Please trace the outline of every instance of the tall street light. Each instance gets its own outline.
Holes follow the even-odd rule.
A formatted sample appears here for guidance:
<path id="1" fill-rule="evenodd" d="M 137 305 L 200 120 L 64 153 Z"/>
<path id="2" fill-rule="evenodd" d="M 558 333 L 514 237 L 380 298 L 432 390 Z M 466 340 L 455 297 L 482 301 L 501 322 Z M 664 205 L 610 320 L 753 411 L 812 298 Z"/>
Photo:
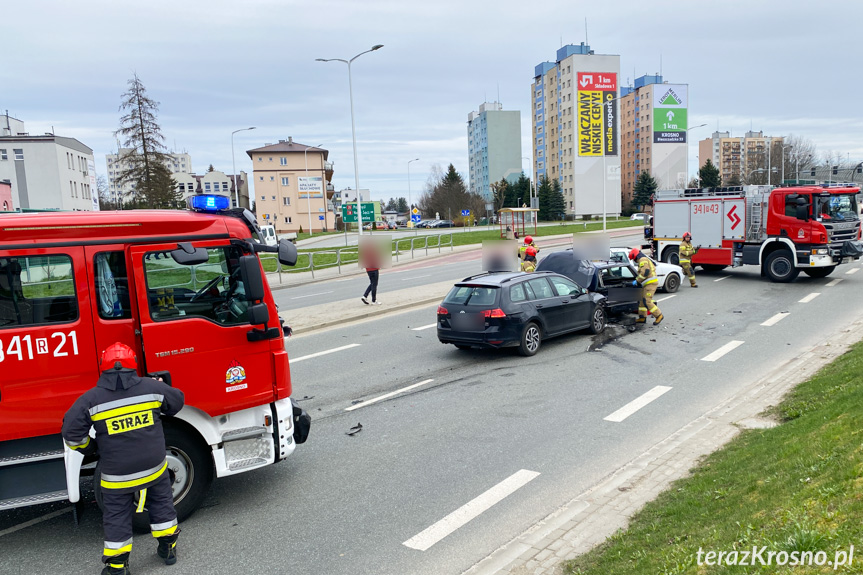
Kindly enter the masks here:
<path id="1" fill-rule="evenodd" d="M 413 228 L 412 209 L 411 187 L 410 174 L 410 165 L 412 162 L 419 161 L 418 157 L 407 162 L 408 176 L 408 191 L 409 195 L 408 202 L 408 221 L 407 223 L 409 228 Z"/>
<path id="2" fill-rule="evenodd" d="M 239 193 L 237 181 L 234 152 L 234 145 L 233 138 L 236 133 L 243 131 L 253 130 L 257 127 L 250 127 L 236 130 L 231 133 L 232 162 L 233 177 L 234 181 L 234 185 L 235 199 L 236 207 L 240 207 L 239 198 Z"/>
<path id="3" fill-rule="evenodd" d="M 687 135 L 686 150 L 686 175 L 688 178 L 689 162 L 688 164 L 689 156 L 689 147 L 690 143 L 689 138 Z M 707 122 L 699 125 L 691 127 L 687 129 L 687 134 L 691 130 L 707 126 Z M 685 181 L 683 187 L 686 188 L 688 184 L 688 181 Z"/>
<path id="4" fill-rule="evenodd" d="M 531 166 L 530 179 L 532 183 L 532 189 L 531 198 L 538 197 L 537 192 L 537 186 L 536 181 L 533 174 L 533 163 L 529 157 L 522 156 L 522 160 L 528 160 Z M 532 220 L 536 225 L 537 219 L 537 213 L 532 211 Z M 533 206 L 531 201 L 531 203 L 531 209 Z"/>
<path id="5" fill-rule="evenodd" d="M 307 195 L 307 205 L 309 224 L 309 232 L 310 236 L 313 234 L 312 229 L 311 204 L 310 202 L 311 190 L 307 189 L 306 191 Z M 306 178 L 306 185 L 309 186 L 308 175 L 308 167 L 307 154 L 309 147 L 307 146 L 304 151 L 305 170 Z M 322 144 L 320 144 L 314 147 L 319 149 Z"/>
<path id="6" fill-rule="evenodd" d="M 326 62 L 337 61 L 346 64 L 348 68 L 350 105 L 352 129 L 353 155 L 355 174 L 355 182 L 357 198 L 358 235 L 362 235 L 362 223 L 361 200 L 359 180 L 356 141 L 354 111 L 352 93 L 351 63 L 364 54 L 383 48 L 383 44 L 377 44 L 371 48 L 354 56 L 349 60 L 333 58 L 334 59 L 325 59 L 319 58 L 314 61 Z"/>

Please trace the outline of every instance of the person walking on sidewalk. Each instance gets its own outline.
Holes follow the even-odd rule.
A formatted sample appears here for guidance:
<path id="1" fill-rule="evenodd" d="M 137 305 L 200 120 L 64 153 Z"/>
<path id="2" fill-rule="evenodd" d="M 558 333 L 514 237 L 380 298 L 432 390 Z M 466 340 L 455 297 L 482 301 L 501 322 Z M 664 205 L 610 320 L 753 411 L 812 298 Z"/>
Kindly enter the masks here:
<path id="1" fill-rule="evenodd" d="M 365 267 L 370 283 L 361 298 L 362 302 L 367 305 L 381 305 L 381 302 L 377 301 L 377 289 L 381 264 L 379 255 L 376 250 L 374 245 L 364 243 L 360 245 L 359 253 L 361 264 Z M 367 299 L 371 294 L 371 302 Z"/>
<path id="2" fill-rule="evenodd" d="M 688 231 L 683 234 L 681 243 L 679 246 L 679 263 L 690 282 L 692 288 L 698 288 L 694 274 L 691 262 L 691 258 L 697 253 L 698 249 L 691 244 L 692 238 L 691 234 Z"/>
<path id="3" fill-rule="evenodd" d="M 633 248 L 629 254 L 629 259 L 636 263 L 638 270 L 638 274 L 636 279 L 633 283 L 642 287 L 641 299 L 638 310 L 639 316 L 637 323 L 646 323 L 648 309 L 655 320 L 653 325 L 657 325 L 661 323 L 664 315 L 652 299 L 658 287 L 658 279 L 653 262 L 642 253 L 637 248 Z"/>

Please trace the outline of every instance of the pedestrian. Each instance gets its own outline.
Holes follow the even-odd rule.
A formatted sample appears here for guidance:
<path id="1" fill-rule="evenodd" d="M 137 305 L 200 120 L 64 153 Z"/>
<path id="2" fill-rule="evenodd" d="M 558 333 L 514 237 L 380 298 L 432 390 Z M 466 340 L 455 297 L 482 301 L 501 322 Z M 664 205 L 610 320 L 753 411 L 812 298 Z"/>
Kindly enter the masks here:
<path id="1" fill-rule="evenodd" d="M 645 323 L 647 318 L 648 310 L 655 320 L 653 325 L 657 325 L 661 323 L 664 315 L 652 299 L 658 287 L 658 279 L 653 262 L 635 247 L 629 252 L 629 259 L 636 263 L 638 270 L 638 275 L 632 285 L 638 285 L 642 287 L 641 299 L 638 310 L 639 316 L 637 323 Z"/>
<path id="2" fill-rule="evenodd" d="M 132 522 L 134 513 L 148 510 L 152 535 L 158 540 L 157 554 L 168 566 L 177 562 L 176 544 L 179 533 L 176 510 L 173 505 L 172 482 L 169 474 L 161 416 L 174 416 L 184 405 L 184 394 L 159 380 L 137 376 L 137 360 L 132 348 L 118 341 L 104 350 L 99 363 L 101 374 L 95 387 L 81 395 L 63 417 L 62 437 L 70 449 L 86 454 L 98 452 L 102 495 L 104 542 L 102 575 L 129 575 L 129 560 L 133 540 Z M 91 442 L 90 427 L 95 429 L 95 439 Z M 136 507 L 134 499 L 137 493 L 140 497 Z"/>
<path id="3" fill-rule="evenodd" d="M 692 236 L 688 231 L 682 235 L 682 242 L 679 247 L 679 262 L 683 270 L 690 282 L 691 287 L 698 288 L 691 263 L 691 258 L 697 253 L 698 249 L 691 244 Z"/>
<path id="4" fill-rule="evenodd" d="M 380 259 L 373 245 L 363 244 L 360 248 L 360 252 L 361 262 L 365 267 L 370 283 L 361 298 L 362 302 L 367 305 L 381 305 L 381 302 L 377 301 L 376 297 L 378 284 L 380 265 Z M 371 293 L 371 303 L 367 298 Z"/>

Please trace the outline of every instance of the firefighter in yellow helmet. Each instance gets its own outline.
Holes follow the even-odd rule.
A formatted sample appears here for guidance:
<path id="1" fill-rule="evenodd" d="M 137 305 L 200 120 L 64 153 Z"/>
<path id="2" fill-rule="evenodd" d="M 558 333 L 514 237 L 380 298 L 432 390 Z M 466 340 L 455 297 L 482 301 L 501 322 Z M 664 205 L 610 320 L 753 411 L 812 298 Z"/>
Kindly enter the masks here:
<path id="1" fill-rule="evenodd" d="M 682 242 L 679 246 L 679 263 L 690 282 L 692 288 L 698 288 L 691 262 L 691 258 L 699 250 L 691 244 L 692 236 L 688 231 L 682 235 Z"/>
<path id="2" fill-rule="evenodd" d="M 629 259 L 636 263 L 638 270 L 638 274 L 634 283 L 642 287 L 641 300 L 639 304 L 639 318 L 636 323 L 646 323 L 648 310 L 655 319 L 654 325 L 661 323 L 664 315 L 652 299 L 658 287 L 658 279 L 653 262 L 636 248 L 633 248 L 629 254 Z"/>

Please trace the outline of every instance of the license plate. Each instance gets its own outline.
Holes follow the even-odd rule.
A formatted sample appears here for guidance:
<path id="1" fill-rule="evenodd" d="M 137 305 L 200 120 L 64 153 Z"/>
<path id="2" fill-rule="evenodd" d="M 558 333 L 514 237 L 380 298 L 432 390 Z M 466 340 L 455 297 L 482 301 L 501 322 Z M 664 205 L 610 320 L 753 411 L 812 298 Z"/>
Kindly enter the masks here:
<path id="1" fill-rule="evenodd" d="M 482 329 L 484 326 L 483 316 L 480 314 L 455 314 L 451 316 L 451 321 L 453 329 L 470 330 Z"/>

